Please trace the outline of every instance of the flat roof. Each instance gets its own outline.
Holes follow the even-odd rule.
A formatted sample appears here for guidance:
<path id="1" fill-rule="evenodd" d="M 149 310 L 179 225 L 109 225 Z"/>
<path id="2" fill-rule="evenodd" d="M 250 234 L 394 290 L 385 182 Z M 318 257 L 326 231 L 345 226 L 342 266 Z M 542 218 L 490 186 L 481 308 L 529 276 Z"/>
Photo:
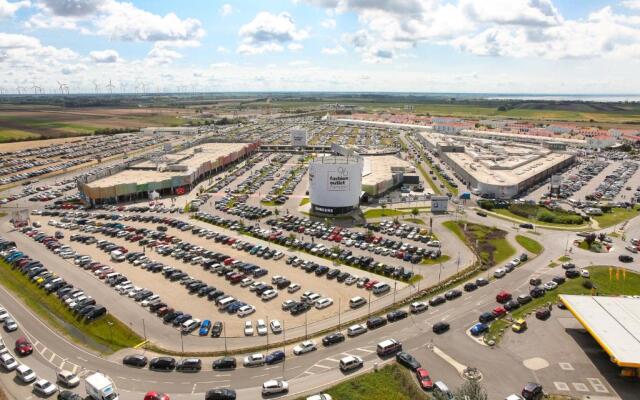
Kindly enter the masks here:
<path id="1" fill-rule="evenodd" d="M 251 143 L 205 143 L 174 153 L 168 154 L 166 157 L 167 161 L 186 166 L 187 171 L 164 171 L 132 169 L 127 169 L 106 177 L 94 181 L 87 184 L 89 187 L 96 188 L 100 187 L 105 188 L 122 184 L 156 182 L 162 181 L 177 176 L 182 176 L 189 175 L 194 172 L 207 161 L 214 161 L 235 152 L 239 151 Z M 133 166 L 134 167 L 152 167 L 156 164 L 148 160 Z M 201 149 L 200 152 L 194 153 L 194 149 Z"/>
<path id="2" fill-rule="evenodd" d="M 362 185 L 375 185 L 380 182 L 391 179 L 393 174 L 392 172 L 392 168 L 404 169 L 407 172 L 415 172 L 415 167 L 410 163 L 395 156 L 389 155 L 382 155 L 380 156 L 363 156 L 364 160 L 363 176 L 362 181 Z"/>
<path id="3" fill-rule="evenodd" d="M 603 348 L 611 358 L 614 363 L 622 367 L 640 368 L 640 298 L 568 295 L 559 295 L 561 300 L 576 318 Z"/>

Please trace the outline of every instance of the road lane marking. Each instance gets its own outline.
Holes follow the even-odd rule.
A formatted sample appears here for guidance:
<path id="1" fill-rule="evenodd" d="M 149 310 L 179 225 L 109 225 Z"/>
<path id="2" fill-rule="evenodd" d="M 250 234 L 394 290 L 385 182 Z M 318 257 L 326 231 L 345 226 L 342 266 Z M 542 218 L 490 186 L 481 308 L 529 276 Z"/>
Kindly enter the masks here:
<path id="1" fill-rule="evenodd" d="M 327 358 L 324 360 L 326 360 L 334 362 L 338 362 L 340 361 L 332 358 Z"/>
<path id="2" fill-rule="evenodd" d="M 564 362 L 560 362 L 559 365 L 561 369 L 568 371 L 573 371 L 574 369 L 574 368 L 570 363 Z"/>
<path id="3" fill-rule="evenodd" d="M 331 369 L 334 367 L 330 367 L 320 364 L 316 364 L 311 367 L 317 367 L 325 369 Z"/>
<path id="4" fill-rule="evenodd" d="M 608 389 L 606 387 L 601 381 L 600 379 L 596 378 L 586 378 L 589 383 L 590 383 L 594 390 L 595 391 L 599 393 L 609 393 Z"/>
<path id="5" fill-rule="evenodd" d="M 55 352 L 54 354 L 53 352 L 52 354 L 48 361 L 50 362 L 48 363 L 52 363 L 56 356 Z"/>
<path id="6" fill-rule="evenodd" d="M 563 382 L 553 382 L 553 383 L 557 390 L 562 391 L 570 391 L 570 389 L 567 383 Z"/>
<path id="7" fill-rule="evenodd" d="M 372 353 L 375 351 L 363 348 L 356 348 L 358 349 L 354 349 L 360 351 L 367 353 Z"/>
<path id="8" fill-rule="evenodd" d="M 576 391 L 581 392 L 589 392 L 589 390 L 586 384 L 582 383 L 577 383 L 575 382 L 571 384 L 574 386 L 574 387 Z"/>

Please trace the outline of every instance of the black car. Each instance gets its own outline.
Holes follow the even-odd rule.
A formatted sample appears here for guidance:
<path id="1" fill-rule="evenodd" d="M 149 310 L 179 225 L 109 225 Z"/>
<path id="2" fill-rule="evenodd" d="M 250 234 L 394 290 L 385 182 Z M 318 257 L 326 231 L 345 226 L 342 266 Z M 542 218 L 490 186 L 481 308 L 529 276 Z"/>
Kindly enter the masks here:
<path id="1" fill-rule="evenodd" d="M 434 333 L 439 334 L 443 333 L 449 330 L 450 328 L 450 324 L 446 322 L 442 321 L 444 322 L 438 322 L 435 324 L 434 324 L 432 329 Z"/>
<path id="2" fill-rule="evenodd" d="M 542 284 L 542 280 L 539 278 L 531 278 L 529 282 L 530 285 L 533 286 L 538 286 Z"/>
<path id="3" fill-rule="evenodd" d="M 212 389 L 207 391 L 205 395 L 205 400 L 236 400 L 236 393 L 233 389 L 223 388 L 219 388 L 217 389 Z"/>
<path id="4" fill-rule="evenodd" d="M 629 256 L 630 255 L 622 254 L 624 255 L 620 255 L 618 258 L 620 262 L 629 263 L 633 261 L 633 257 Z"/>
<path id="5" fill-rule="evenodd" d="M 532 229 L 534 228 L 533 224 L 529 223 L 523 223 L 518 226 L 521 228 L 528 229 Z"/>
<path id="6" fill-rule="evenodd" d="M 485 312 L 481 314 L 478 319 L 480 323 L 482 323 L 486 324 L 494 320 L 495 319 L 495 315 L 491 312 Z"/>
<path id="7" fill-rule="evenodd" d="M 402 351 L 396 354 L 396 361 L 402 365 L 414 371 L 421 367 L 421 364 L 410 354 Z"/>
<path id="8" fill-rule="evenodd" d="M 219 337 L 221 334 L 223 330 L 223 323 L 220 321 L 216 321 L 213 325 L 211 329 L 211 337 Z"/>
<path id="9" fill-rule="evenodd" d="M 189 358 L 181 360 L 177 363 L 176 367 L 175 367 L 177 371 L 186 372 L 196 372 L 200 371 L 202 367 L 202 363 L 200 359 L 196 358 Z"/>
<path id="10" fill-rule="evenodd" d="M 429 305 L 432 306 L 436 306 L 445 303 L 446 301 L 445 297 L 441 296 L 438 296 L 434 297 L 429 300 Z"/>
<path id="11" fill-rule="evenodd" d="M 394 322 L 405 318 L 409 315 L 406 311 L 402 310 L 395 310 L 390 312 L 389 312 L 386 317 L 389 322 Z"/>
<path id="12" fill-rule="evenodd" d="M 561 276 L 557 276 L 552 279 L 552 281 L 553 281 L 559 285 L 565 283 L 566 279 L 563 277 Z"/>
<path id="13" fill-rule="evenodd" d="M 215 370 L 228 370 L 235 369 L 236 367 L 236 359 L 233 357 L 224 357 L 213 361 L 212 365 L 212 369 Z"/>
<path id="14" fill-rule="evenodd" d="M 578 270 L 574 269 L 570 269 L 565 271 L 565 276 L 568 278 L 572 279 L 576 278 L 580 276 L 580 272 Z"/>
<path id="15" fill-rule="evenodd" d="M 311 308 L 311 304 L 304 302 L 300 302 L 291 307 L 289 311 L 293 316 L 301 314 L 307 311 Z"/>
<path id="16" fill-rule="evenodd" d="M 478 287 L 477 283 L 469 282 L 464 285 L 464 290 L 468 292 L 470 292 L 476 290 Z"/>
<path id="17" fill-rule="evenodd" d="M 339 332 L 335 332 L 337 333 L 332 333 L 326 336 L 322 339 L 322 342 L 324 346 L 328 346 L 336 344 L 344 341 L 345 340 L 345 336 L 341 333 Z"/>
<path id="18" fill-rule="evenodd" d="M 489 281 L 487 279 L 483 278 L 478 278 L 475 283 L 478 287 L 482 287 L 488 285 L 489 283 Z"/>
<path id="19" fill-rule="evenodd" d="M 535 315 L 537 319 L 544 320 L 548 319 L 550 317 L 551 313 L 549 310 L 550 309 L 543 309 L 536 311 Z"/>
<path id="20" fill-rule="evenodd" d="M 60 400 L 84 400 L 84 397 L 73 392 L 68 390 L 63 390 L 58 394 L 57 399 Z"/>
<path id="21" fill-rule="evenodd" d="M 545 290 L 543 287 L 537 286 L 530 291 L 530 295 L 534 298 L 538 298 L 544 296 L 545 292 Z"/>
<path id="22" fill-rule="evenodd" d="M 444 296 L 445 296 L 446 300 L 452 300 L 461 296 L 462 295 L 462 291 L 455 289 L 447 292 L 446 292 Z"/>
<path id="23" fill-rule="evenodd" d="M 510 300 L 503 305 L 503 307 L 506 309 L 504 310 L 510 311 L 514 310 L 520 307 L 520 303 L 515 300 Z"/>
<path id="24" fill-rule="evenodd" d="M 383 326 L 387 324 L 387 320 L 383 317 L 375 316 L 377 317 L 372 317 L 367 320 L 366 324 L 368 329 L 375 329 Z"/>
<path id="25" fill-rule="evenodd" d="M 171 357 L 159 357 L 152 359 L 149 363 L 149 369 L 153 370 L 164 371 L 171 371 L 175 369 L 176 365 L 176 360 Z"/>
<path id="26" fill-rule="evenodd" d="M 527 383 L 522 391 L 522 397 L 526 400 L 537 400 L 542 399 L 544 395 L 542 385 L 535 383 Z"/>
<path id="27" fill-rule="evenodd" d="M 563 263 L 562 266 L 562 268 L 566 270 L 575 269 L 576 267 L 576 265 L 572 263 Z"/>

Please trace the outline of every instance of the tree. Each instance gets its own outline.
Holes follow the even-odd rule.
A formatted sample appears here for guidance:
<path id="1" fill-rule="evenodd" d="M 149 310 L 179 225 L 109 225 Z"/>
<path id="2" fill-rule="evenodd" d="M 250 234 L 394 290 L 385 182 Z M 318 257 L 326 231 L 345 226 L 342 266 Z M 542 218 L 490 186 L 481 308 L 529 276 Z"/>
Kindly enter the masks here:
<path id="1" fill-rule="evenodd" d="M 382 205 L 381 203 L 381 208 L 383 209 L 382 214 L 382 216 L 385 216 L 385 210 L 387 207 L 387 205 L 383 203 Z"/>
<path id="2" fill-rule="evenodd" d="M 277 207 L 274 211 L 274 214 L 277 218 L 280 214 L 280 213 L 278 208 Z"/>
<path id="3" fill-rule="evenodd" d="M 488 398 L 486 391 L 482 385 L 478 382 L 473 380 L 463 382 L 465 383 L 457 389 L 455 398 L 459 399 L 478 400 L 487 400 Z"/>
<path id="4" fill-rule="evenodd" d="M 414 216 L 417 216 L 419 214 L 419 210 L 418 208 L 414 208 L 411 210 L 411 214 Z"/>
<path id="5" fill-rule="evenodd" d="M 595 233 L 591 233 L 586 236 L 585 237 L 584 241 L 588 244 L 589 248 L 590 248 L 593 243 L 595 242 L 596 238 L 596 237 Z"/>

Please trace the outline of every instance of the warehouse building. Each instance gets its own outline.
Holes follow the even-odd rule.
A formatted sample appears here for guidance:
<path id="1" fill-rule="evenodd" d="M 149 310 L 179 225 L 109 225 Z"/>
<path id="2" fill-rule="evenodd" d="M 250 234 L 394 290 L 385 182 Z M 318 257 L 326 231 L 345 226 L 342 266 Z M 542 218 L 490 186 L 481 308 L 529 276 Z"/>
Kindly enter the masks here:
<path id="1" fill-rule="evenodd" d="M 99 175 L 87 175 L 83 181 L 78 181 L 78 188 L 82 199 L 88 204 L 93 205 L 107 203 L 115 203 L 150 198 L 152 194 L 161 196 L 180 195 L 187 193 L 197 184 L 223 170 L 232 163 L 245 158 L 259 149 L 259 143 L 206 143 L 177 152 L 156 157 L 140 163 L 104 170 Z"/>
<path id="2" fill-rule="evenodd" d="M 415 184 L 420 182 L 405 182 L 406 178 L 410 176 L 414 176 L 415 168 L 412 164 L 393 155 L 382 155 L 378 156 L 364 156 L 362 187 L 362 191 L 366 192 L 369 196 L 376 197 L 380 196 L 392 189 L 405 183 Z"/>
<path id="3" fill-rule="evenodd" d="M 539 182 L 564 169 L 575 162 L 575 155 L 534 144 L 508 142 L 502 140 L 498 141 L 486 138 L 446 135 L 430 132 L 421 132 L 417 134 L 418 140 L 428 149 L 438 155 L 453 171 L 455 175 L 475 193 L 484 197 L 506 199 L 512 198 Z"/>

